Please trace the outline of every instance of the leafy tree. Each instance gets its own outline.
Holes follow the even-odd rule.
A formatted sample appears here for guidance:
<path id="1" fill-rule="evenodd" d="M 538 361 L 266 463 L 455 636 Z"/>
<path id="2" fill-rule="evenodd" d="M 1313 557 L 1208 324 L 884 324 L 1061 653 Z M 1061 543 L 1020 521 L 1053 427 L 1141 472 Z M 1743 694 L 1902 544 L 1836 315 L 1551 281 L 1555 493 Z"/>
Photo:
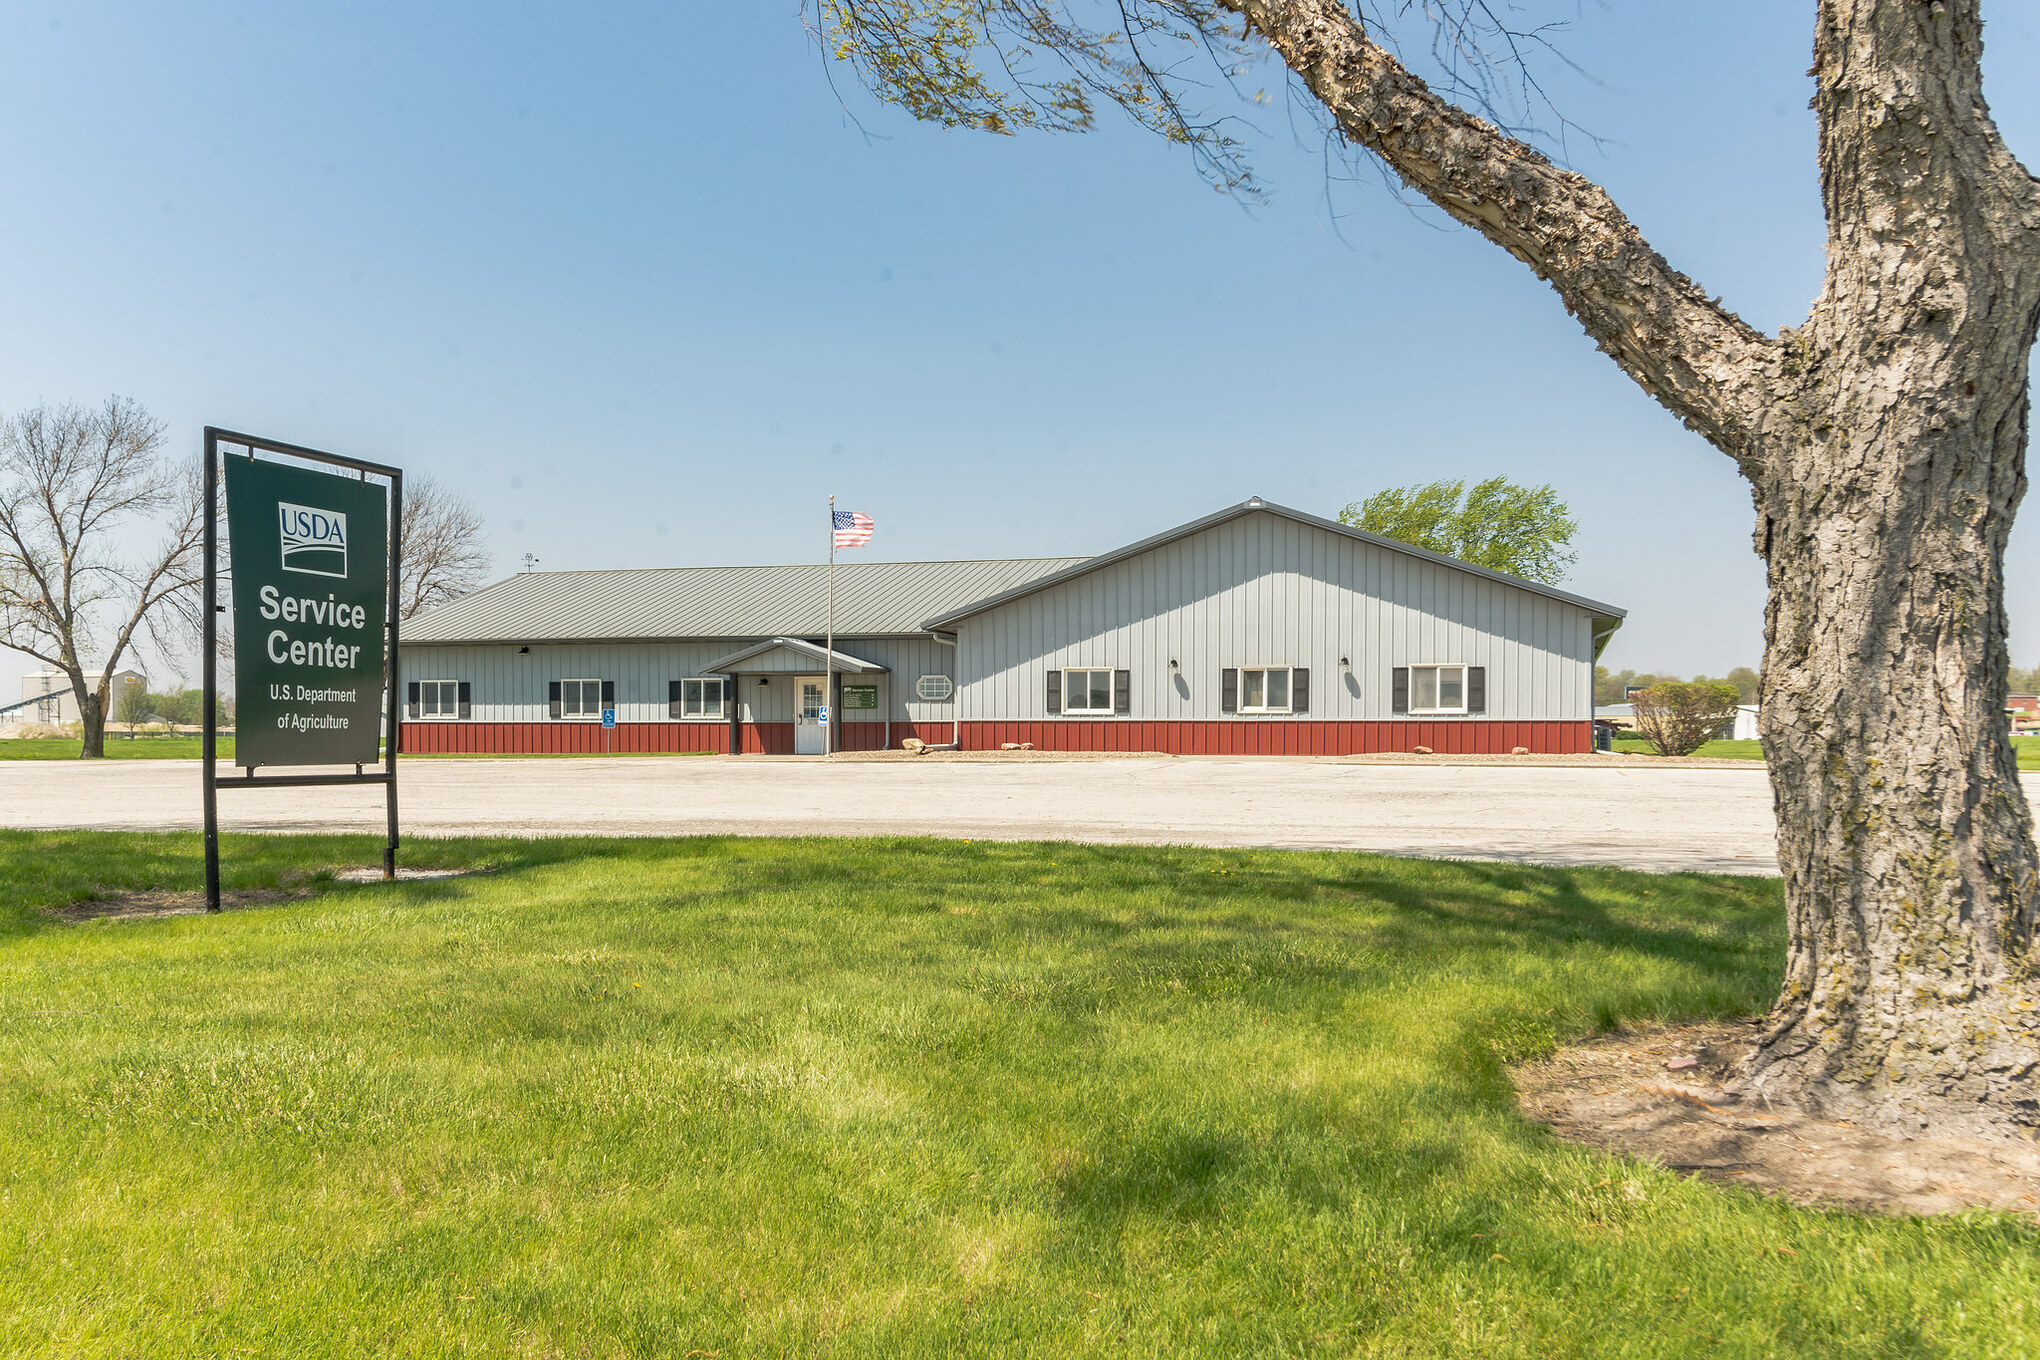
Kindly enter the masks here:
<path id="1" fill-rule="evenodd" d="M 1612 673 L 1605 667 L 1596 667 L 1595 704 L 1609 705 L 1627 702 L 1627 690 L 1636 687 L 1647 687 L 1663 680 L 1677 680 L 1676 676 L 1662 676 L 1648 672 L 1640 672 L 1630 669 Z"/>
<path id="2" fill-rule="evenodd" d="M 1760 697 L 1760 674 L 1750 667 L 1736 667 L 1727 673 L 1725 681 L 1736 688 L 1740 703 L 1747 705 L 1758 704 Z"/>
<path id="3" fill-rule="evenodd" d="M 1718 736 L 1733 719 L 1740 696 L 1734 686 L 1724 682 L 1704 681 L 1687 682 L 1665 681 L 1646 689 L 1633 700 L 1637 730 L 1660 756 L 1687 756 Z"/>
<path id="4" fill-rule="evenodd" d="M 2025 484 L 2029 365 L 2040 317 L 2040 182 L 2014 157 L 1990 118 L 1981 83 L 1982 0 L 1806 0 L 1813 26 L 1812 102 L 1826 226 L 1826 280 L 1804 324 L 1766 336 L 1668 263 L 1603 188 L 1533 146 L 1548 30 L 1489 0 L 1117 0 L 802 0 L 826 53 L 918 118 L 994 132 L 1089 128 L 1102 101 L 1188 151 L 1201 172 L 1236 193 L 1256 191 L 1241 124 L 1225 105 L 1274 62 L 1294 84 L 1290 110 L 1316 108 L 1329 137 L 1545 279 L 1590 338 L 1653 399 L 1729 457 L 1750 483 L 1769 584 L 1762 710 L 1788 904 L 1788 955 L 1775 1012 L 1741 1077 L 1752 1094 L 1895 1131 L 1970 1128 L 2006 1135 L 2040 1125 L 2040 864 L 2006 726 L 2005 542 Z"/>
<path id="5" fill-rule="evenodd" d="M 153 696 L 141 686 L 136 684 L 123 687 L 116 702 L 116 720 L 126 725 L 130 740 L 134 737 L 136 727 L 147 722 L 154 715 Z"/>
<path id="6" fill-rule="evenodd" d="M 1523 487 L 1498 476 L 1478 482 L 1468 494 L 1463 480 L 1439 480 L 1423 485 L 1380 491 L 1361 502 L 1350 504 L 1338 515 L 1341 521 L 1361 529 L 1544 584 L 1561 582 L 1578 556 L 1567 548 L 1578 527 L 1551 486 Z"/>

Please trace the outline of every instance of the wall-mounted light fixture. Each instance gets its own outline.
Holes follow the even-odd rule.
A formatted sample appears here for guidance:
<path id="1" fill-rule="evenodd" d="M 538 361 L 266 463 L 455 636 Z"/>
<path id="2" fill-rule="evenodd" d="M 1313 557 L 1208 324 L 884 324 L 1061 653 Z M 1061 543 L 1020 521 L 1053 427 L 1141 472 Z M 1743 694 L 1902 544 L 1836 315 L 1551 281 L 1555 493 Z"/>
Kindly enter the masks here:
<path id="1" fill-rule="evenodd" d="M 530 650 L 529 646 L 523 646 L 519 648 L 519 654 L 524 655 L 529 654 Z"/>
<path id="2" fill-rule="evenodd" d="M 1172 659 L 1168 662 L 1168 666 L 1171 671 L 1175 671 L 1179 669 L 1177 660 Z"/>
<path id="3" fill-rule="evenodd" d="M 758 682 L 761 687 L 769 684 L 769 677 L 765 676 L 761 676 Z"/>
<path id="4" fill-rule="evenodd" d="M 1350 672 L 1351 668 L 1351 664 L 1349 658 L 1341 656 L 1340 660 L 1340 664 L 1342 671 Z"/>

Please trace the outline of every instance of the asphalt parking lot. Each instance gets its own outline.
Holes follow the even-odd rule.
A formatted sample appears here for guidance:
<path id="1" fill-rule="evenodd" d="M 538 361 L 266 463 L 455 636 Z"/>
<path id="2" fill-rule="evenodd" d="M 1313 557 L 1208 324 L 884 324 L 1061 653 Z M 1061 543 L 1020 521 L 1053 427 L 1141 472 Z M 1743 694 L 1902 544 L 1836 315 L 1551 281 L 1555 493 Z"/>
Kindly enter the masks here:
<path id="1" fill-rule="evenodd" d="M 400 784 L 404 831 L 409 834 L 892 835 L 1329 849 L 1570 865 L 1613 864 L 1648 870 L 1776 873 L 1770 788 L 1762 767 L 1656 769 L 1486 765 L 1367 765 L 1334 761 L 1209 758 L 895 763 L 703 757 L 691 758 L 416 760 L 403 764 Z M 201 819 L 199 768 L 193 761 L 60 762 L 0 762 L 0 826 L 196 831 Z M 221 791 L 222 828 L 245 831 L 382 830 L 384 809 L 379 787 Z"/>

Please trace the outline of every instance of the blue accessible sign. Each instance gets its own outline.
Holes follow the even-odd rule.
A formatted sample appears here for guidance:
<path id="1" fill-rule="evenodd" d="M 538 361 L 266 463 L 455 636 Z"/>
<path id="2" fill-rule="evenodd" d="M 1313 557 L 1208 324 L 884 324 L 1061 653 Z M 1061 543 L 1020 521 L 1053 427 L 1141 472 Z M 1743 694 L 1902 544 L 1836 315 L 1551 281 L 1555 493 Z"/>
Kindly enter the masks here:
<path id="1" fill-rule="evenodd" d="M 602 727 L 606 729 L 612 729 L 616 727 L 616 710 L 612 708 L 604 708 L 601 715 Z"/>
<path id="2" fill-rule="evenodd" d="M 818 718 L 820 725 L 827 726 L 830 722 L 830 711 L 828 705 L 823 705 L 819 707 Z"/>

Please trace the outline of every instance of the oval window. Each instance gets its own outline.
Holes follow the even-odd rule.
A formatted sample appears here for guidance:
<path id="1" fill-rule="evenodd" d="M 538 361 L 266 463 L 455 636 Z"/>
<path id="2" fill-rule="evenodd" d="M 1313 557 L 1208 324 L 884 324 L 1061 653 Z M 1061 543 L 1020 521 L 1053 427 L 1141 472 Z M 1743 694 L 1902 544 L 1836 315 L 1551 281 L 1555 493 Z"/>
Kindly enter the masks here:
<path id="1" fill-rule="evenodd" d="M 917 680 L 916 693 L 920 699 L 928 701 L 940 701 L 948 699 L 953 691 L 953 684 L 947 675 L 923 675 Z"/>

